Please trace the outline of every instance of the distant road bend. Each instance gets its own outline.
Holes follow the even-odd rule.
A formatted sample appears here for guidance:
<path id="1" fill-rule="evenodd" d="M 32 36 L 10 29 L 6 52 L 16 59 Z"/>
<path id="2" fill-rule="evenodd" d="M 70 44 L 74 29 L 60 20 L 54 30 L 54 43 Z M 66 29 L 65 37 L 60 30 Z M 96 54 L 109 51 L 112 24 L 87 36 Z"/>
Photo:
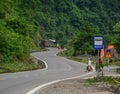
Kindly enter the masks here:
<path id="1" fill-rule="evenodd" d="M 0 74 L 0 94 L 26 94 L 32 90 L 33 89 L 37 87 L 46 83 L 51 82 L 57 80 L 69 78 L 74 77 L 85 75 L 85 66 L 87 65 L 80 63 L 76 62 L 71 60 L 69 60 L 63 57 L 57 56 L 56 57 L 56 53 L 58 53 L 58 49 L 56 48 L 48 48 L 50 49 L 49 51 L 39 52 L 32 53 L 33 56 L 42 60 L 46 63 L 48 67 L 47 68 L 34 71 L 23 72 L 13 73 Z"/>

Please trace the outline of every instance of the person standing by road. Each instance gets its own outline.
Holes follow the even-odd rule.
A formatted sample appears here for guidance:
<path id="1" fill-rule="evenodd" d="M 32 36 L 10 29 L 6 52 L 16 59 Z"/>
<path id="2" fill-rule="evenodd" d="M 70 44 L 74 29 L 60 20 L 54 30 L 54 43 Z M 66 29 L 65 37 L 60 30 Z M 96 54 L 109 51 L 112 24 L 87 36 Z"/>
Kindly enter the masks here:
<path id="1" fill-rule="evenodd" d="M 94 71 L 95 73 L 95 68 L 93 67 L 91 58 L 88 58 L 88 64 L 86 70 L 87 71 Z"/>

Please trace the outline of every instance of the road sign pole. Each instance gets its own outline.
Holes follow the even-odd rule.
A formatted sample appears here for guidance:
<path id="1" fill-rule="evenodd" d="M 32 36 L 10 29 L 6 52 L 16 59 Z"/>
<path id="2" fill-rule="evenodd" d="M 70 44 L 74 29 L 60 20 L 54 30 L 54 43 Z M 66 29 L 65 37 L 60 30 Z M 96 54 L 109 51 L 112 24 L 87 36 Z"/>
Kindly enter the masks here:
<path id="1" fill-rule="evenodd" d="M 108 57 L 108 65 L 107 63 L 108 70 L 109 72 L 109 67 L 110 59 Z"/>
<path id="2" fill-rule="evenodd" d="M 97 77 L 99 77 L 99 52 L 100 52 L 98 48 L 98 61 L 96 67 L 97 65 Z"/>
<path id="3" fill-rule="evenodd" d="M 109 68 L 110 58 L 112 58 L 112 56 L 109 49 L 107 49 L 106 56 L 107 59 L 108 57 L 107 68 L 108 66 L 108 71 L 110 71 Z"/>
<path id="4" fill-rule="evenodd" d="M 99 53 L 100 51 L 103 47 L 104 46 L 103 41 L 103 37 L 101 36 L 95 36 L 94 39 L 94 49 L 98 50 L 98 61 L 96 61 L 96 65 L 97 75 L 99 78 L 99 71 L 100 73 L 99 64 L 99 57 L 100 59 Z"/>

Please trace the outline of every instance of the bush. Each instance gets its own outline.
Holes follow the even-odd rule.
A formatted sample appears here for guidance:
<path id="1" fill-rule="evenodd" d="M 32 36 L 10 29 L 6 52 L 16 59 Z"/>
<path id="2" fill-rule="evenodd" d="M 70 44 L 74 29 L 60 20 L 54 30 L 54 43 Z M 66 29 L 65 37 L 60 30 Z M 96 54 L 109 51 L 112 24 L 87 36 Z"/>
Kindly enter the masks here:
<path id="1" fill-rule="evenodd" d="M 0 50 L 0 54 L 4 55 L 3 56 L 3 61 L 6 62 L 10 62 L 12 60 L 17 60 L 15 61 L 20 60 L 24 60 L 28 58 L 29 58 L 30 52 L 31 50 L 34 46 L 34 44 L 31 38 L 20 35 L 16 33 L 11 30 L 12 31 L 9 31 L 3 27 L 2 26 L 2 30 L 0 30 L 0 40 L 1 38 L 0 45 L 1 49 Z"/>

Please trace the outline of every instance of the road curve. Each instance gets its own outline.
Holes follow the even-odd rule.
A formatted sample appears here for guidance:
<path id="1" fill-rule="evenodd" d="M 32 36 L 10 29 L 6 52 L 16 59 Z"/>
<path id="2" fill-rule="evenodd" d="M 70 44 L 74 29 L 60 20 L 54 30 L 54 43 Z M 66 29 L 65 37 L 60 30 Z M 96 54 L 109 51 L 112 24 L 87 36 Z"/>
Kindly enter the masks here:
<path id="1" fill-rule="evenodd" d="M 32 53 L 32 55 L 39 59 L 44 61 L 45 62 L 46 62 L 47 67 L 44 69 L 33 71 L 24 72 L 12 73 L 0 74 L 0 94 L 26 94 L 31 90 L 34 88 L 44 84 L 50 82 L 57 80 L 69 78 L 79 76 L 85 74 L 85 66 L 87 65 L 80 63 L 76 62 L 71 60 L 69 60 L 63 57 L 57 56 L 56 57 L 56 53 L 58 53 L 58 49 L 54 48 L 50 48 L 50 50 L 49 51 L 39 52 Z"/>

